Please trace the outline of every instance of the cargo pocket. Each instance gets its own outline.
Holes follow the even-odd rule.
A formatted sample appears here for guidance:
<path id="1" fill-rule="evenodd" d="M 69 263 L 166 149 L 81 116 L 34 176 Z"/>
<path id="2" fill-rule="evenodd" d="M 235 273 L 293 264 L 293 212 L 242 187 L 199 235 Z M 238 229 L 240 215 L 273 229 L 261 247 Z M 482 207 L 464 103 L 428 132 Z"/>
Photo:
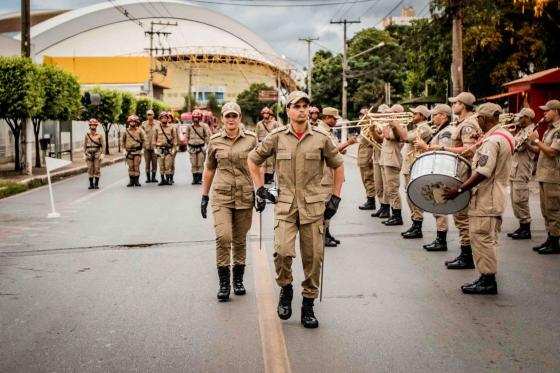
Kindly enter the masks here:
<path id="1" fill-rule="evenodd" d="M 324 202 L 325 196 L 322 194 L 316 194 L 318 195 L 305 196 L 306 210 L 310 218 L 315 218 L 319 217 L 324 214 L 325 208 L 325 200 Z"/>
<path id="2" fill-rule="evenodd" d="M 244 185 L 246 186 L 242 186 L 241 192 L 242 196 L 241 195 L 241 200 L 245 203 L 253 205 L 254 203 L 254 198 L 253 187 L 248 185 Z"/>
<path id="3" fill-rule="evenodd" d="M 233 200 L 232 195 L 232 188 L 230 185 L 220 184 L 216 184 L 213 188 L 213 195 L 215 202 L 228 203 L 232 201 Z"/>
<path id="4" fill-rule="evenodd" d="M 549 190 L 547 194 L 548 194 L 547 208 L 551 211 L 560 211 L 560 190 L 558 189 L 556 190 Z M 558 188 L 558 184 L 555 184 L 555 187 Z"/>
<path id="5" fill-rule="evenodd" d="M 229 152 L 225 151 L 218 151 L 216 154 L 217 161 L 218 165 L 218 168 L 227 168 L 231 167 L 231 161 L 230 157 Z"/>
<path id="6" fill-rule="evenodd" d="M 290 195 L 282 194 L 278 197 L 278 201 L 275 207 L 275 213 L 280 216 L 285 216 L 289 214 L 291 206 L 292 206 L 293 199 L 294 197 Z"/>

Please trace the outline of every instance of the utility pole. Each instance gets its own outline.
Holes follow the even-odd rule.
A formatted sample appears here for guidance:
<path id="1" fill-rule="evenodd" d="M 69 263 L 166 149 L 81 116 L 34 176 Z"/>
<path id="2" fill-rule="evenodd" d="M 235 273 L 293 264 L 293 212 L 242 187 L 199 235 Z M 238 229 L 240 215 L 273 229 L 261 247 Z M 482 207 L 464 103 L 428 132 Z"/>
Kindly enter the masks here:
<path id="1" fill-rule="evenodd" d="M 150 63 L 149 86 L 149 97 L 153 99 L 154 96 L 153 83 L 154 72 L 163 72 L 166 70 L 160 69 L 156 69 L 154 62 L 154 51 L 157 55 L 160 51 L 163 55 L 166 51 L 171 55 L 171 48 L 154 48 L 154 36 L 160 37 L 162 36 L 167 37 L 172 33 L 170 32 L 155 30 L 155 26 L 161 26 L 165 27 L 170 26 L 178 26 L 178 22 L 170 22 L 150 21 L 150 31 L 145 31 L 145 35 L 150 37 L 150 47 L 144 49 L 150 53 Z"/>
<path id="2" fill-rule="evenodd" d="M 463 83 L 463 61 L 462 42 L 463 16 L 461 6 L 461 0 L 451 0 L 450 4 L 453 17 L 452 24 L 452 56 L 451 75 L 453 96 L 457 95 L 464 90 Z"/>
<path id="3" fill-rule="evenodd" d="M 24 57 L 31 57 L 30 26 L 31 28 L 30 4 L 30 0 L 21 0 L 21 55 Z"/>
<path id="4" fill-rule="evenodd" d="M 299 38 L 299 41 L 303 41 L 307 43 L 308 55 L 308 66 L 307 87 L 307 92 L 310 99 L 311 100 L 312 95 L 311 91 L 312 77 L 312 68 L 311 47 L 311 43 L 314 41 L 319 40 L 319 38 L 307 37 L 305 38 Z"/>
<path id="5" fill-rule="evenodd" d="M 336 21 L 331 20 L 330 23 L 333 24 L 343 24 L 343 50 L 342 73 L 342 117 L 347 120 L 347 73 L 348 69 L 347 50 L 347 24 L 356 24 L 362 22 L 359 20 L 350 20 L 344 19 Z"/>

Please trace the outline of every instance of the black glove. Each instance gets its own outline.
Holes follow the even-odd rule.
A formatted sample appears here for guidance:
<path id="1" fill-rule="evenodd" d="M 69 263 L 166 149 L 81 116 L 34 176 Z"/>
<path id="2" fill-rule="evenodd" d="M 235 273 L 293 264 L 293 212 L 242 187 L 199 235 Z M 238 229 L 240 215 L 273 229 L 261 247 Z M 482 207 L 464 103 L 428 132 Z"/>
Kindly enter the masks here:
<path id="1" fill-rule="evenodd" d="M 269 191 L 266 187 L 262 186 L 257 190 L 256 194 L 258 198 L 259 197 L 264 200 L 269 200 L 272 204 L 276 204 L 277 202 L 277 198 L 272 194 Z"/>
<path id="2" fill-rule="evenodd" d="M 201 214 L 204 219 L 208 218 L 207 217 L 207 210 L 209 199 L 210 198 L 206 195 L 203 195 L 201 201 Z"/>
<path id="3" fill-rule="evenodd" d="M 325 210 L 324 215 L 324 219 L 327 220 L 331 219 L 336 213 L 338 209 L 339 204 L 341 200 L 342 199 L 334 195 L 331 195 L 330 199 L 327 201 Z"/>
<path id="4" fill-rule="evenodd" d="M 255 210 L 259 213 L 260 213 L 265 210 L 266 205 L 266 201 L 258 196 L 256 196 L 255 199 Z"/>

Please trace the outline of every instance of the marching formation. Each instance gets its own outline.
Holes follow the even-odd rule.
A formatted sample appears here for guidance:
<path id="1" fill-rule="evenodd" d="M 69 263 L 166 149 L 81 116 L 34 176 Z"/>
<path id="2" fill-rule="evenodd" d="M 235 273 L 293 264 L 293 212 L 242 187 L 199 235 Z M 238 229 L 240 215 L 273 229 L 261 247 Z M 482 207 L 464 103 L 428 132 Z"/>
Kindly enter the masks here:
<path id="1" fill-rule="evenodd" d="M 338 210 L 344 178 L 343 156 L 349 146 L 358 143 L 357 164 L 367 199 L 358 209 L 369 211 L 386 226 L 403 226 L 401 190 L 405 188 L 412 225 L 400 235 L 406 240 L 423 238 L 422 228 L 426 212 L 434 216 L 437 229 L 433 242 L 421 246 L 428 252 L 447 251 L 448 214 L 452 216 L 460 237 L 459 255 L 445 262 L 446 269 L 453 270 L 476 269 L 480 275 L 478 279 L 461 287 L 465 294 L 497 294 L 497 259 L 498 239 L 509 186 L 510 201 L 520 227 L 506 235 L 513 240 L 531 239 L 530 184 L 534 174 L 539 187 L 541 208 L 548 240 L 532 249 L 543 255 L 560 253 L 560 101 L 552 100 L 541 107 L 545 115 L 538 124 L 534 124 L 535 112 L 527 107 L 514 115 L 505 114 L 499 105 L 487 102 L 475 107 L 476 97 L 467 91 L 449 99 L 451 106 L 444 103 L 434 105 L 431 110 L 422 105 L 406 110 L 400 105 L 383 105 L 361 110 L 357 125 L 338 126 L 338 109 L 313 107 L 307 93 L 295 91 L 289 94 L 286 104 L 288 123 L 284 126 L 274 119 L 272 109 L 263 108 L 254 133 L 242 124 L 242 110 L 236 102 L 228 102 L 222 106 L 222 128 L 215 129 L 202 121 L 202 112 L 194 110 L 191 122 L 184 132 L 192 170 L 192 184 L 201 184 L 201 216 L 206 219 L 211 206 L 216 238 L 216 264 L 219 280 L 218 301 L 228 301 L 232 286 L 234 295 L 242 296 L 247 292 L 243 282 L 246 262 L 246 240 L 252 221 L 253 207 L 260 215 L 269 203 L 274 205 L 274 264 L 280 293 L 277 310 L 279 319 L 288 320 L 292 314 L 293 287 L 292 262 L 297 257 L 296 242 L 298 238 L 304 277 L 302 284 L 301 323 L 305 328 L 316 328 L 319 324 L 313 309 L 315 299 L 320 297 L 324 250 L 342 243 L 331 234 L 331 219 Z M 149 110 L 143 123 L 134 114 L 128 118 L 121 142 L 125 151 L 130 181 L 127 187 L 140 187 L 140 166 L 143 153 L 147 183 L 157 182 L 158 167 L 160 176 L 159 186 L 174 184 L 175 157 L 179 147 L 178 129 L 171 114 L 163 111 L 155 120 L 153 111 Z M 104 137 L 97 131 L 98 121 L 92 118 L 84 142 L 84 152 L 88 167 L 90 189 L 99 189 L 100 163 L 104 153 Z M 335 129 L 361 128 L 359 136 L 349 136 L 347 140 L 335 135 Z M 536 131 L 541 123 L 548 125 L 543 137 Z"/>

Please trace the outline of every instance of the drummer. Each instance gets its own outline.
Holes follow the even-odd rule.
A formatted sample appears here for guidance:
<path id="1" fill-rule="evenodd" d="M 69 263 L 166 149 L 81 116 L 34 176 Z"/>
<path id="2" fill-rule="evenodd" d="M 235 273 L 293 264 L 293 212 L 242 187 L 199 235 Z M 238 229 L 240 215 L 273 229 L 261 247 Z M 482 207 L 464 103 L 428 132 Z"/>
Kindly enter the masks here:
<path id="1" fill-rule="evenodd" d="M 445 104 L 438 104 L 432 110 L 432 121 L 437 128 L 433 136 L 429 142 L 429 145 L 421 139 L 417 139 L 413 142 L 416 147 L 423 151 L 444 150 L 453 145 L 452 140 L 455 128 L 451 123 L 452 110 L 451 107 Z M 448 220 L 446 215 L 433 215 L 436 219 L 437 235 L 435 240 L 431 243 L 423 246 L 426 251 L 447 251 L 447 242 Z M 474 268 L 474 264 L 470 247 L 462 247 L 462 255 L 459 261 L 446 263 L 447 268 L 452 269 L 459 269 Z M 460 227 L 461 223 L 457 223 L 457 215 L 453 215 L 456 227 Z M 469 175 L 463 175 L 463 181 Z"/>
<path id="2" fill-rule="evenodd" d="M 428 142 L 432 135 L 432 130 L 428 122 L 431 112 L 426 106 L 421 105 L 417 107 L 409 110 L 413 113 L 412 121 L 407 129 L 400 127 L 396 127 L 400 134 L 400 137 L 405 139 L 405 144 L 403 153 L 404 157 L 402 168 L 402 172 L 407 186 L 410 181 L 410 169 L 414 161 L 419 154 L 412 145 L 413 141 L 418 138 Z M 422 230 L 423 216 L 422 210 L 415 206 L 408 198 L 407 201 L 411 214 L 412 226 L 406 231 L 401 233 L 403 238 L 408 239 L 423 238 Z"/>

